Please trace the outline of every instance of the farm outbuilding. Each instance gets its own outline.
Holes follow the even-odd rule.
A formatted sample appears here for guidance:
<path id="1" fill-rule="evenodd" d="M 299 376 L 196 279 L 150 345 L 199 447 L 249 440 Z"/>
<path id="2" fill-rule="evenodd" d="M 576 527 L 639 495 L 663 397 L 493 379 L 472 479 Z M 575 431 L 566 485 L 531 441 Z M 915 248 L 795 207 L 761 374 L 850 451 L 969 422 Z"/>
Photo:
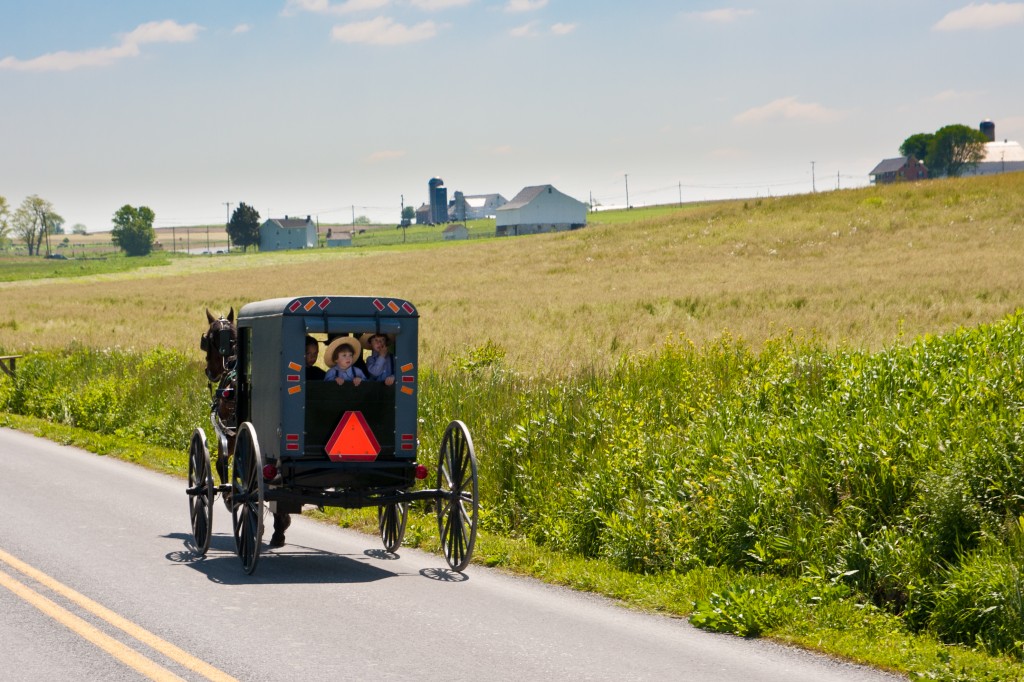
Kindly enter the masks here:
<path id="1" fill-rule="evenodd" d="M 466 204 L 466 219 L 474 219 L 491 218 L 495 217 L 497 209 L 509 203 L 501 194 L 495 193 L 491 194 L 467 195 L 464 197 Z"/>
<path id="2" fill-rule="evenodd" d="M 496 209 L 496 236 L 511 236 L 568 230 L 582 227 L 586 224 L 587 212 L 587 204 L 562 193 L 549 184 L 524 188 L 508 203 Z"/>
<path id="3" fill-rule="evenodd" d="M 467 227 L 463 224 L 450 224 L 443 232 L 443 240 L 463 240 L 468 239 L 469 236 Z"/>
<path id="4" fill-rule="evenodd" d="M 296 249 L 315 248 L 318 243 L 318 237 L 317 226 L 310 216 L 303 219 L 286 217 L 278 219 L 268 219 L 259 227 L 260 239 L 260 251 L 292 250 Z"/>

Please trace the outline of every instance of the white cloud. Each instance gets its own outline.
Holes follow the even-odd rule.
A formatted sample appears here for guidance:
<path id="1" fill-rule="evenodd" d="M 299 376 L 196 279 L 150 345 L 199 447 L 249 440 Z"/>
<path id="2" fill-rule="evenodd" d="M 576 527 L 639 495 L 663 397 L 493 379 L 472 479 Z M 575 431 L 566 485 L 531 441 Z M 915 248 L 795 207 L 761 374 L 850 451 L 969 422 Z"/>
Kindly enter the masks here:
<path id="1" fill-rule="evenodd" d="M 540 22 L 533 21 L 526 24 L 510 29 L 509 35 L 516 38 L 521 38 L 534 37 L 538 35 L 537 27 Z"/>
<path id="2" fill-rule="evenodd" d="M 288 0 L 282 12 L 285 16 L 292 16 L 300 12 L 307 12 L 319 14 L 342 15 L 365 11 L 378 10 L 390 4 L 390 0 L 348 0 L 338 3 L 332 3 L 328 0 Z"/>
<path id="3" fill-rule="evenodd" d="M 980 93 L 967 91 L 967 92 L 948 89 L 935 94 L 927 100 L 938 103 L 972 99 Z"/>
<path id="4" fill-rule="evenodd" d="M 121 43 L 114 47 L 71 52 L 61 51 L 45 54 L 29 60 L 21 60 L 11 56 L 0 60 L 0 70 L 33 71 L 69 71 L 81 68 L 108 66 L 119 60 L 138 56 L 141 52 L 140 46 L 145 44 L 187 42 L 194 41 L 202 28 L 197 24 L 182 25 L 169 19 L 161 22 L 150 22 L 140 25 L 132 31 L 121 36 Z"/>
<path id="5" fill-rule="evenodd" d="M 395 160 L 403 157 L 407 154 L 405 151 L 395 150 L 382 150 L 372 153 L 367 157 L 370 162 L 377 162 Z"/>
<path id="6" fill-rule="evenodd" d="M 750 123 L 757 123 L 775 119 L 802 120 L 820 122 L 832 121 L 841 117 L 841 112 L 828 109 L 816 103 L 801 103 L 794 96 L 775 100 L 765 105 L 750 109 L 734 117 L 734 122 L 743 124 Z"/>
<path id="7" fill-rule="evenodd" d="M 352 23 L 335 26 L 332 30 L 331 35 L 332 39 L 342 42 L 378 45 L 396 45 L 417 42 L 430 39 L 436 36 L 438 32 L 438 25 L 431 20 L 410 26 L 398 23 L 388 17 L 378 17 L 369 21 Z"/>
<path id="8" fill-rule="evenodd" d="M 538 10 L 544 7 L 548 4 L 548 0 L 508 0 L 505 6 L 504 11 L 512 13 L 528 12 Z"/>
<path id="9" fill-rule="evenodd" d="M 249 32 L 252 28 L 251 24 L 243 23 L 238 25 L 232 30 L 232 34 L 243 34 Z"/>
<path id="10" fill-rule="evenodd" d="M 721 9 L 689 13 L 689 15 L 703 21 L 718 23 L 730 23 L 751 15 L 755 14 L 755 10 L 731 8 L 725 8 Z"/>
<path id="11" fill-rule="evenodd" d="M 509 36 L 516 38 L 534 38 L 538 37 L 542 34 L 543 30 L 539 21 L 531 21 L 526 24 L 513 28 L 509 30 Z M 572 32 L 577 28 L 577 24 L 573 23 L 557 23 L 550 26 L 548 29 L 552 35 L 561 36 L 567 35 Z"/>
<path id="12" fill-rule="evenodd" d="M 948 13 L 938 22 L 933 26 L 933 30 L 948 31 L 971 29 L 990 29 L 1024 22 L 1024 3 L 985 3 L 977 4 L 973 3 L 965 7 Z"/>
<path id="13" fill-rule="evenodd" d="M 448 8 L 464 6 L 472 3 L 475 0 L 410 0 L 410 4 L 422 10 L 431 11 L 443 10 Z"/>

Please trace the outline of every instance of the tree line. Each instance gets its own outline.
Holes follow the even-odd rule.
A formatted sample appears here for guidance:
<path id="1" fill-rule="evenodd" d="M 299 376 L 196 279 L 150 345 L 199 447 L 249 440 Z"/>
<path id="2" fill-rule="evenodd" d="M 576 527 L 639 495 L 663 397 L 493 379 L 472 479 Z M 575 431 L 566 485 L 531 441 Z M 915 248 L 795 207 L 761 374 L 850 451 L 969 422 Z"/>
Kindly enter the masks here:
<path id="1" fill-rule="evenodd" d="M 31 194 L 13 213 L 5 196 L 0 196 L 0 248 L 4 248 L 14 239 L 24 242 L 30 256 L 43 254 L 44 243 L 47 256 L 52 253 L 49 244 L 49 236 L 64 234 L 64 219 L 55 211 L 51 202 Z M 155 215 L 153 210 L 146 206 L 134 207 L 126 203 L 113 214 L 112 243 L 128 256 L 144 256 L 151 253 L 156 243 L 156 235 L 154 227 Z M 226 228 L 231 244 L 246 249 L 259 242 L 259 213 L 252 207 L 243 202 L 236 208 Z M 76 224 L 72 231 L 78 234 L 86 234 L 85 225 Z"/>
<path id="2" fill-rule="evenodd" d="M 981 131 L 962 124 L 954 124 L 942 127 L 934 133 L 918 133 L 910 136 L 900 146 L 899 151 L 902 156 L 915 158 L 924 163 L 928 170 L 929 177 L 958 177 L 964 172 L 980 163 L 985 157 L 985 143 L 989 140 Z"/>

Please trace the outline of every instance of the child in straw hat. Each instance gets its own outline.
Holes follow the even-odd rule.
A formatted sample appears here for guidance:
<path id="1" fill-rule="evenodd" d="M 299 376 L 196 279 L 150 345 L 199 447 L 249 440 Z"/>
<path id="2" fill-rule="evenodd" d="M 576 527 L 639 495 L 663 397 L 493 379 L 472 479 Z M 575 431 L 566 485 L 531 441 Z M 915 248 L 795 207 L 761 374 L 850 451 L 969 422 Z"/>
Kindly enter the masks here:
<path id="1" fill-rule="evenodd" d="M 340 385 L 350 380 L 357 387 L 366 377 L 363 371 L 354 366 L 355 359 L 361 352 L 361 346 L 359 340 L 353 337 L 344 336 L 336 339 L 329 344 L 325 350 L 325 358 L 329 358 L 331 367 L 325 375 L 325 381 L 334 381 Z"/>

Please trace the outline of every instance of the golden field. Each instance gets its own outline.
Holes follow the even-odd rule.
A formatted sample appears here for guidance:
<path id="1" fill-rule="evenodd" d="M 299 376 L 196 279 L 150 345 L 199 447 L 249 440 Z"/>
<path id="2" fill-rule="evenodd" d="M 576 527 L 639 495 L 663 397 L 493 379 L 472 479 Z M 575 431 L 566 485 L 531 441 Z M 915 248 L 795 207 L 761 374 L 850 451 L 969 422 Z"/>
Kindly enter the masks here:
<path id="1" fill-rule="evenodd" d="M 421 357 L 427 365 L 441 369 L 455 356 L 491 341 L 505 350 L 510 364 L 544 373 L 589 367 L 607 370 L 621 353 L 646 351 L 679 334 L 700 345 L 728 333 L 757 347 L 764 339 L 791 333 L 814 337 L 827 344 L 879 349 L 902 339 L 997 320 L 1024 302 L 1024 172 L 983 178 L 943 180 L 787 197 L 731 201 L 592 214 L 588 227 L 569 233 L 373 249 L 323 250 L 173 259 L 170 265 L 90 277 L 0 283 L 0 351 L 21 352 L 69 345 L 194 349 L 208 308 L 216 313 L 264 298 L 310 294 L 394 296 L 409 299 L 421 312 Z"/>

